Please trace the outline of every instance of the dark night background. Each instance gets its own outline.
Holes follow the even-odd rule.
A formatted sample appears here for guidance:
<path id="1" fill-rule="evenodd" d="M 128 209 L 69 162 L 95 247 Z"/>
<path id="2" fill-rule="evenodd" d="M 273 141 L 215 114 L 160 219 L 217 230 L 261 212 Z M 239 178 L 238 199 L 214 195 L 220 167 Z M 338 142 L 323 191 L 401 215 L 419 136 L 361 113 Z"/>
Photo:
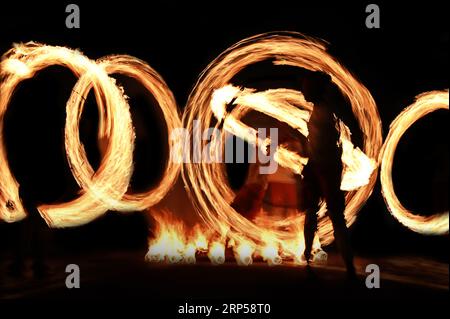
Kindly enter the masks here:
<path id="1" fill-rule="evenodd" d="M 0 8 L 0 52 L 6 52 L 14 42 L 34 41 L 80 49 L 87 57 L 94 59 L 111 54 L 128 54 L 144 60 L 160 73 L 175 95 L 181 112 L 198 75 L 219 54 L 234 43 L 249 36 L 265 32 L 283 30 L 296 31 L 330 42 L 330 52 L 369 89 L 377 103 L 383 126 L 383 139 L 387 134 L 390 122 L 421 92 L 448 88 L 448 10 L 441 2 L 405 2 L 397 3 L 376 1 L 381 10 L 381 29 L 365 29 L 365 2 L 343 5 L 318 1 L 269 2 L 244 5 L 242 1 L 237 3 L 209 2 L 204 4 L 149 1 L 127 2 L 95 4 L 78 1 L 81 11 L 81 29 L 65 29 L 65 2 L 54 4 L 16 2 Z M 20 183 L 20 175 L 43 179 L 39 193 L 42 201 L 51 202 L 71 199 L 76 194 L 77 186 L 68 168 L 63 145 L 66 101 L 76 80 L 70 72 L 60 67 L 51 67 L 32 79 L 22 83 L 15 94 L 5 118 L 5 131 L 8 153 L 13 172 Z M 448 113 L 439 110 L 413 125 L 403 137 L 397 149 L 394 165 L 394 178 L 397 195 L 406 207 L 425 214 L 448 210 Z M 362 256 L 417 255 L 448 262 L 448 236 L 423 236 L 406 229 L 390 215 L 382 198 L 379 181 L 352 228 L 352 242 L 357 254 Z M 146 250 L 148 233 L 146 217 L 140 213 L 125 215 L 111 213 L 85 226 L 55 231 L 54 254 L 68 254 L 88 251 L 123 250 Z M 137 134 L 136 169 L 132 184 L 132 190 L 143 190 L 157 183 L 165 160 L 163 143 L 164 127 L 152 97 L 133 81 L 117 76 L 129 97 Z M 99 157 L 96 142 L 96 108 L 91 95 L 82 119 L 81 137 L 87 146 L 92 165 L 98 165 Z M 10 225 L 0 223 L 0 254 L 7 255 Z"/>

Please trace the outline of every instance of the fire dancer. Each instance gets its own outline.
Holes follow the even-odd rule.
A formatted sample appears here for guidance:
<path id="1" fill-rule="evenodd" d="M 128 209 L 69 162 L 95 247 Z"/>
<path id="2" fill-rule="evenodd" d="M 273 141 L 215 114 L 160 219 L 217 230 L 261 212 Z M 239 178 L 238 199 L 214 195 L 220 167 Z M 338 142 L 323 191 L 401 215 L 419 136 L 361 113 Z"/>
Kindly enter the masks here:
<path id="1" fill-rule="evenodd" d="M 17 276 L 23 275 L 28 257 L 32 258 L 32 269 L 34 277 L 43 277 L 49 274 L 49 268 L 46 261 L 51 235 L 51 231 L 44 220 L 40 215 L 37 208 L 40 204 L 55 202 L 67 183 L 65 177 L 60 172 L 64 162 L 64 156 L 60 149 L 60 143 L 55 143 L 55 131 L 59 132 L 60 128 L 58 121 L 60 113 L 36 107 L 28 107 L 28 103 L 11 109 L 9 115 L 9 124 L 6 128 L 6 135 L 8 146 L 8 161 L 19 184 L 19 194 L 23 205 L 28 214 L 24 220 L 10 225 L 13 229 L 11 241 L 13 245 L 13 260 L 9 270 L 10 275 Z M 24 108 L 28 116 L 23 117 Z M 59 158 L 52 155 L 59 153 Z"/>
<path id="2" fill-rule="evenodd" d="M 306 99 L 315 105 L 308 124 L 309 135 L 308 140 L 308 154 L 309 160 L 303 171 L 303 179 L 298 175 L 298 202 L 300 211 L 305 211 L 305 223 L 304 228 L 305 248 L 304 257 L 309 263 L 315 233 L 317 229 L 317 213 L 320 199 L 325 200 L 327 207 L 327 213 L 332 222 L 334 233 L 335 241 L 345 263 L 349 277 L 355 277 L 355 270 L 353 262 L 353 256 L 350 244 L 348 231 L 344 215 L 345 203 L 344 195 L 340 188 L 342 172 L 342 163 L 341 159 L 342 151 L 338 146 L 339 136 L 336 126 L 334 111 L 336 101 L 330 77 L 322 73 L 316 72 L 310 76 L 304 77 L 302 89 Z"/>
<path id="3" fill-rule="evenodd" d="M 32 269 L 35 277 L 44 277 L 49 273 L 49 269 L 45 262 L 50 234 L 47 226 L 44 220 L 40 215 L 37 209 L 38 203 L 31 194 L 36 188 L 28 188 L 25 183 L 20 186 L 19 191 L 22 201 L 22 203 L 28 215 L 26 219 L 17 223 L 16 223 L 18 235 L 14 242 L 14 260 L 10 267 L 9 271 L 11 275 L 18 277 L 22 275 L 25 267 L 25 260 L 27 256 L 27 252 L 28 248 L 31 248 L 31 256 L 33 260 Z"/>

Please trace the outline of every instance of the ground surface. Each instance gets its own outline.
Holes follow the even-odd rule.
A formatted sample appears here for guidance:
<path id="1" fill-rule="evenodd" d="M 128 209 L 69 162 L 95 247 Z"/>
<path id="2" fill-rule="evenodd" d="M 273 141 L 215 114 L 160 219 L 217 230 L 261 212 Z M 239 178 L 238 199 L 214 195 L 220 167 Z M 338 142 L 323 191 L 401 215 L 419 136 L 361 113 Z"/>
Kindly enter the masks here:
<path id="1" fill-rule="evenodd" d="M 204 259 L 198 260 L 196 265 L 170 265 L 145 263 L 142 253 L 121 253 L 94 254 L 53 258 L 48 262 L 51 267 L 51 275 L 41 279 L 34 278 L 29 268 L 21 279 L 3 275 L 0 296 L 3 301 L 27 298 L 71 300 L 116 299 L 180 300 L 195 299 L 237 300 L 241 299 L 262 300 L 281 299 L 322 300 L 353 299 L 404 300 L 408 299 L 430 301 L 448 297 L 449 271 L 448 264 L 417 257 L 356 258 L 359 280 L 357 284 L 349 284 L 345 279 L 345 274 L 337 256 L 331 254 L 327 265 L 315 266 L 310 270 L 305 267 L 288 264 L 271 267 L 261 261 L 247 267 L 238 266 L 231 260 L 220 266 L 214 266 Z M 364 283 L 366 264 L 377 263 L 381 271 L 381 289 L 367 289 Z M 81 272 L 81 289 L 67 289 L 65 285 L 65 266 L 70 263 L 79 264 Z M 7 266 L 5 261 L 1 266 L 2 274 L 5 274 Z"/>

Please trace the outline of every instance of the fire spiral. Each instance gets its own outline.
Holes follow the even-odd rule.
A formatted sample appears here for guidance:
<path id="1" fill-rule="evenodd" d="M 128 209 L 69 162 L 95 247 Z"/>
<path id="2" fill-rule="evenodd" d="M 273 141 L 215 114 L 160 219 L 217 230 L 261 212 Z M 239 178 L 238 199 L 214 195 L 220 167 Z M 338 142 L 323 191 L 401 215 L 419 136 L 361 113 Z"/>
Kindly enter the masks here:
<path id="1" fill-rule="evenodd" d="M 228 49 L 213 61 L 202 73 L 189 98 L 183 118 L 183 124 L 191 132 L 194 119 L 200 120 L 202 128 L 211 127 L 213 115 L 224 122 L 221 139 L 225 138 L 224 131 L 228 130 L 251 142 L 244 134 L 249 130 L 238 121 L 247 108 L 256 108 L 257 103 L 249 103 L 250 95 L 245 96 L 246 92 L 238 93 L 230 84 L 231 78 L 250 64 L 266 60 L 273 60 L 274 65 L 289 65 L 313 71 L 321 71 L 329 74 L 333 82 L 349 100 L 354 114 L 358 121 L 364 136 L 364 152 L 360 151 L 359 155 L 367 157 L 367 161 L 354 159 L 357 153 L 347 143 L 347 154 L 343 154 L 344 163 L 354 163 L 348 167 L 348 172 L 353 172 L 353 176 L 361 174 L 361 179 L 366 181 L 347 193 L 346 198 L 346 218 L 349 226 L 353 223 L 359 210 L 371 193 L 377 177 L 376 162 L 382 144 L 381 123 L 376 105 L 369 91 L 332 57 L 328 54 L 324 45 L 318 41 L 296 33 L 269 33 L 255 36 L 239 42 Z M 220 163 L 193 163 L 183 165 L 182 175 L 200 214 L 209 226 L 220 232 L 228 232 L 231 238 L 235 237 L 239 238 L 244 237 L 266 247 L 268 243 L 275 245 L 275 250 L 281 245 L 299 241 L 299 234 L 295 231 L 302 223 L 302 216 L 282 221 L 280 225 L 292 231 L 282 231 L 261 227 L 237 213 L 230 205 L 235 195 L 228 184 L 224 165 Z M 307 110 L 308 106 L 301 93 L 280 88 L 281 92 L 257 92 L 263 101 L 258 110 L 270 115 L 281 121 L 287 122 L 288 118 L 283 115 L 283 109 L 270 106 L 270 101 L 278 105 L 287 105 L 286 100 L 292 97 Z M 276 151 L 279 155 L 278 163 L 283 166 L 287 166 L 299 173 L 298 164 L 305 164 L 305 160 L 294 154 L 280 148 Z M 323 213 L 323 208 L 319 213 L 319 236 L 322 243 L 327 244 L 333 240 L 331 222 Z M 289 115 L 297 120 L 293 123 L 287 123 L 301 132 L 302 128 L 301 120 L 302 116 L 300 109 Z M 229 114 L 219 105 L 233 101 L 239 106 Z M 349 133 L 341 127 L 341 136 L 349 138 Z"/>
<path id="2" fill-rule="evenodd" d="M 26 214 L 20 200 L 18 190 L 19 185 L 12 175 L 8 165 L 3 138 L 3 125 L 4 115 L 14 90 L 21 81 L 31 78 L 38 72 L 51 65 L 61 65 L 69 68 L 79 79 L 74 88 L 66 106 L 65 148 L 71 171 L 82 190 L 79 197 L 68 203 L 43 205 L 37 208 L 48 224 L 53 227 L 65 227 L 86 224 L 109 210 L 128 211 L 142 210 L 156 203 L 165 195 L 177 178 L 180 169 L 179 164 L 169 162 L 166 167 L 162 181 L 156 188 L 141 194 L 126 194 L 133 170 L 134 133 L 129 106 L 123 91 L 108 74 L 119 73 L 135 78 L 148 90 L 153 94 L 163 112 L 169 133 L 181 124 L 173 95 L 160 76 L 144 62 L 129 56 L 112 56 L 101 59 L 97 62 L 90 60 L 77 51 L 61 47 L 48 46 L 32 42 L 25 44 L 17 45 L 3 56 L 0 71 L 0 176 L 0 218 L 12 222 L 25 218 Z M 89 163 L 79 136 L 79 123 L 86 97 L 91 88 L 94 89 L 99 115 L 99 127 L 98 138 L 107 141 L 107 148 L 98 169 L 95 173 Z"/>
<path id="3" fill-rule="evenodd" d="M 270 142 L 270 137 L 260 138 L 255 129 L 240 121 L 248 111 L 257 111 L 288 125 L 304 136 L 308 136 L 307 122 L 314 107 L 301 92 L 285 88 L 261 91 L 233 86 L 231 82 L 234 76 L 251 64 L 267 60 L 273 61 L 274 66 L 286 65 L 329 74 L 334 84 L 348 100 L 363 136 L 362 150 L 352 144 L 350 129 L 338 118 L 336 122 L 340 135 L 343 169 L 341 189 L 347 192 L 345 216 L 349 226 L 354 222 L 358 212 L 370 195 L 377 178 L 377 165 L 381 162 L 381 183 L 384 198 L 391 213 L 406 227 L 424 234 L 448 234 L 448 212 L 426 217 L 415 215 L 402 206 L 394 192 L 391 173 L 396 146 L 404 133 L 416 120 L 437 109 L 448 109 L 448 91 L 434 91 L 419 95 L 414 103 L 403 111 L 392 124 L 385 143 L 382 148 L 381 122 L 376 105 L 369 91 L 326 51 L 326 46 L 321 42 L 297 33 L 287 32 L 262 34 L 240 41 L 221 54 L 204 70 L 190 95 L 181 122 L 173 94 L 159 74 L 143 61 L 127 55 L 113 55 L 94 61 L 75 50 L 31 42 L 17 45 L 3 56 L 0 67 L 0 219 L 9 222 L 17 221 L 27 216 L 19 196 L 19 185 L 9 169 L 3 137 L 4 116 L 15 90 L 20 83 L 51 65 L 60 65 L 69 68 L 78 79 L 66 106 L 65 149 L 71 171 L 81 190 L 76 200 L 64 203 L 42 205 L 37 208 L 50 227 L 64 227 L 86 224 L 110 210 L 123 212 L 144 210 L 158 203 L 173 186 L 180 172 L 197 211 L 208 227 L 197 225 L 191 233 L 178 221 L 167 216 L 159 217 L 154 214 L 158 224 L 157 238 L 151 242 L 147 259 L 160 261 L 165 258 L 177 263 L 181 254 L 189 262 L 195 262 L 195 252 L 206 253 L 213 263 L 224 263 L 226 246 L 232 247 L 238 263 L 244 265 L 251 264 L 253 256 L 260 256 L 271 264 L 279 264 L 285 256 L 299 261 L 304 248 L 302 229 L 304 217 L 300 214 L 281 219 L 262 218 L 252 221 L 239 214 L 230 205 L 235 196 L 227 181 L 225 166 L 221 161 L 215 162 L 193 160 L 195 150 L 190 147 L 180 148 L 182 137 L 176 134 L 184 125 L 188 132 L 193 132 L 194 121 L 199 121 L 202 128 L 222 128 L 219 138 L 211 135 L 211 141 L 201 139 L 201 149 L 209 141 L 208 151 L 219 151 L 218 145 L 224 146 L 227 134 L 235 135 L 263 150 Z M 161 181 L 155 188 L 139 194 L 130 194 L 129 185 L 133 172 L 134 130 L 128 102 L 123 90 L 110 75 L 119 74 L 136 79 L 154 97 L 162 111 L 168 132 L 168 160 Z M 92 88 L 95 95 L 99 117 L 98 139 L 107 143 L 99 168 L 93 171 L 78 132 L 85 101 Z M 280 145 L 273 156 L 278 164 L 300 175 L 308 159 Z M 319 212 L 319 229 L 314 244 L 315 250 L 333 241 L 331 220 L 325 215 L 326 208 L 323 204 Z M 187 157 L 187 163 L 183 164 L 177 160 Z M 226 108 L 231 103 L 234 107 L 229 113 Z"/>
<path id="4" fill-rule="evenodd" d="M 449 229 L 449 215 L 448 211 L 430 216 L 422 216 L 415 214 L 407 209 L 401 204 L 394 191 L 392 176 L 392 172 L 393 160 L 396 148 L 400 139 L 408 128 L 418 120 L 430 113 L 439 109 L 449 109 L 449 92 L 448 91 L 434 91 L 423 93 L 417 96 L 413 104 L 403 110 L 392 123 L 381 154 L 381 169 L 380 176 L 383 196 L 391 214 L 402 224 L 412 230 L 426 235 L 435 234 L 447 234 Z"/>

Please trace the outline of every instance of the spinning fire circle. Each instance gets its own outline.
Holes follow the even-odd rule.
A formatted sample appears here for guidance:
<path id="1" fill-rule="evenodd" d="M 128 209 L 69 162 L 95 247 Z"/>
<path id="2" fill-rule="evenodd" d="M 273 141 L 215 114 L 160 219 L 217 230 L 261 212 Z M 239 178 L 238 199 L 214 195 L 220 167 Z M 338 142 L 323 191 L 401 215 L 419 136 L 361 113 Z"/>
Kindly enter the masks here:
<path id="1" fill-rule="evenodd" d="M 268 33 L 248 38 L 232 46 L 215 59 L 204 71 L 190 95 L 182 121 L 179 117 L 174 97 L 162 78 L 145 62 L 130 56 L 111 56 L 95 61 L 89 60 L 79 52 L 62 47 L 48 46 L 31 42 L 17 45 L 3 56 L 0 67 L 0 219 L 10 222 L 18 221 L 26 216 L 19 194 L 19 186 L 9 168 L 3 138 L 4 116 L 14 91 L 20 83 L 51 65 L 61 65 L 70 69 L 78 79 L 66 106 L 65 146 L 70 168 L 81 189 L 80 195 L 71 202 L 39 206 L 39 211 L 51 227 L 64 227 L 86 224 L 109 210 L 126 211 L 143 210 L 158 203 L 173 186 L 181 169 L 183 179 L 198 212 L 210 228 L 236 242 L 238 250 L 253 251 L 252 243 L 273 242 L 277 245 L 299 240 L 297 231 L 303 222 L 302 215 L 284 220 L 279 228 L 264 227 L 243 217 L 229 205 L 236 195 L 228 184 L 224 163 L 208 162 L 192 163 L 193 150 L 187 149 L 190 162 L 182 166 L 178 161 L 168 161 L 160 184 L 152 190 L 139 194 L 127 194 L 133 170 L 134 132 L 129 106 L 123 91 L 109 75 L 117 73 L 136 79 L 154 96 L 164 116 L 168 132 L 169 158 L 181 158 L 171 133 L 183 124 L 189 132 L 193 131 L 194 120 L 199 120 L 202 128 L 209 128 L 216 118 L 216 129 L 223 122 L 220 138 L 222 142 L 229 132 L 254 143 L 249 136 L 243 136 L 252 129 L 240 121 L 247 111 L 255 110 L 287 124 L 307 136 L 306 122 L 313 105 L 304 98 L 303 93 L 283 88 L 261 92 L 233 87 L 230 83 L 233 77 L 250 64 L 272 59 L 275 65 L 286 65 L 329 74 L 333 82 L 349 101 L 363 135 L 363 150 L 353 147 L 347 126 L 339 120 L 344 168 L 341 189 L 347 191 L 345 217 L 349 226 L 354 222 L 360 209 L 372 192 L 377 176 L 377 158 L 381 164 L 381 180 L 383 195 L 392 214 L 403 224 L 412 230 L 426 234 L 448 234 L 448 212 L 428 217 L 417 216 L 403 207 L 394 193 L 391 172 L 395 149 L 403 133 L 417 120 L 436 109 L 448 109 L 448 91 L 425 92 L 393 122 L 381 155 L 382 137 L 381 122 L 376 105 L 369 91 L 329 54 L 322 43 L 297 33 Z M 89 163 L 79 135 L 79 124 L 85 100 L 92 87 L 94 91 L 99 114 L 99 142 L 107 145 L 99 168 L 95 172 Z M 275 155 L 277 162 L 298 174 L 308 160 L 280 146 Z M 323 207 L 319 212 L 319 236 L 322 244 L 327 245 L 333 240 L 332 227 Z M 225 105 L 232 102 L 236 106 L 228 115 Z M 265 249 L 277 251 L 275 247 L 265 246 Z"/>
<path id="2" fill-rule="evenodd" d="M 392 176 L 392 169 L 395 152 L 400 139 L 408 128 L 421 118 L 434 111 L 441 109 L 449 109 L 449 91 L 433 91 L 424 93 L 416 97 L 415 102 L 400 113 L 392 123 L 381 154 L 381 169 L 380 176 L 383 196 L 392 215 L 401 223 L 412 230 L 426 235 L 435 234 L 447 234 L 449 229 L 449 211 L 430 216 L 423 216 L 417 215 L 407 209 L 401 204 L 394 191 Z"/>
<path id="3" fill-rule="evenodd" d="M 37 208 L 51 227 L 73 226 L 88 223 L 110 209 L 121 211 L 132 211 L 144 209 L 159 202 L 173 185 L 180 170 L 180 165 L 171 161 L 167 165 L 161 183 L 154 189 L 142 194 L 126 194 L 133 169 L 134 131 L 128 104 L 122 90 L 108 74 L 118 73 L 135 78 L 142 83 L 144 87 L 152 93 L 162 110 L 170 136 L 172 130 L 181 126 L 174 97 L 162 78 L 151 68 L 141 60 L 128 56 L 115 56 L 107 57 L 97 62 L 89 60 L 79 52 L 62 47 L 47 46 L 31 42 L 23 45 L 18 45 L 6 53 L 1 64 L 0 107 L 0 132 L 3 132 L 4 115 L 14 90 L 21 81 L 31 78 L 38 72 L 52 65 L 61 65 L 69 68 L 79 79 L 73 90 L 66 107 L 65 147 L 71 171 L 82 190 L 80 196 L 71 202 L 52 205 L 43 205 Z M 98 137 L 101 142 L 106 141 L 107 145 L 99 168 L 95 172 L 89 163 L 79 136 L 79 122 L 88 92 L 93 86 L 99 113 L 99 128 Z M 4 220 L 12 222 L 24 218 L 26 214 L 19 198 L 18 184 L 12 175 L 7 162 L 5 146 L 2 138 L 0 148 L 0 215 Z M 168 148 L 172 151 L 170 138 Z"/>
<path id="4" fill-rule="evenodd" d="M 228 49 L 213 61 L 203 72 L 189 98 L 183 118 L 183 125 L 192 132 L 194 120 L 199 120 L 203 129 L 211 126 L 214 111 L 211 106 L 216 90 L 228 87 L 233 77 L 250 64 L 266 60 L 273 60 L 275 65 L 288 65 L 329 74 L 333 82 L 349 100 L 354 114 L 364 135 L 364 153 L 371 159 L 378 158 L 382 143 L 381 122 L 376 105 L 369 91 L 358 81 L 326 51 L 325 46 L 316 40 L 294 33 L 274 34 L 270 33 L 255 36 L 239 42 Z M 268 230 L 255 224 L 235 211 L 230 205 L 235 195 L 228 183 L 224 163 L 194 163 L 190 162 L 182 167 L 183 178 L 201 215 L 208 225 L 220 232 L 228 231 L 232 235 L 239 235 L 260 243 L 262 234 L 266 234 Z M 346 207 L 345 214 L 348 226 L 353 223 L 359 210 L 372 192 L 377 176 L 375 169 L 365 185 L 346 194 Z M 318 234 L 323 245 L 329 243 L 333 240 L 331 220 L 320 213 Z M 281 245 L 283 241 L 294 239 L 295 233 L 277 230 L 270 230 L 271 236 Z M 302 217 L 287 222 L 288 226 L 296 229 Z M 240 116 L 231 114 L 227 120 L 238 121 Z M 226 102 L 239 97 L 230 95 Z M 275 119 L 287 122 L 286 118 L 279 117 Z M 190 160 L 194 156 L 191 151 Z M 296 170 L 292 164 L 291 169 Z"/>

